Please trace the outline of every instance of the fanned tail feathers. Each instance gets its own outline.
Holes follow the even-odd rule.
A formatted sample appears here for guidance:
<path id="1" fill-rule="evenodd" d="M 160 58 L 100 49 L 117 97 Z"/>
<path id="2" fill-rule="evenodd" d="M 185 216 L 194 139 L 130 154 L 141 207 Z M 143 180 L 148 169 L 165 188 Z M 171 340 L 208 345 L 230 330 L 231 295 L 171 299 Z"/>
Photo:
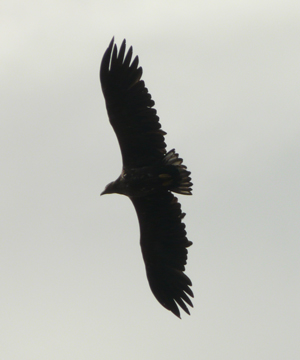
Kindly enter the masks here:
<path id="1" fill-rule="evenodd" d="M 165 155 L 162 161 L 165 166 L 171 166 L 177 170 L 176 174 L 172 174 L 172 180 L 170 188 L 171 191 L 179 194 L 188 195 L 192 195 L 192 187 L 191 189 L 192 184 L 190 176 L 190 172 L 186 170 L 188 168 L 182 164 L 183 161 L 175 151 L 175 149 L 172 149 Z"/>

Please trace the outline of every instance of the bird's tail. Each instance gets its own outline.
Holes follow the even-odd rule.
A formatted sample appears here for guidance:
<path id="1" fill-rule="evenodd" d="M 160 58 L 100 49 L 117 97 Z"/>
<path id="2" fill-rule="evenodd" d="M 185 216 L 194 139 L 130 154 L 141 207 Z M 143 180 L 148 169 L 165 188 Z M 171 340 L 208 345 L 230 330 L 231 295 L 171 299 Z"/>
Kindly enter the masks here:
<path id="1" fill-rule="evenodd" d="M 192 195 L 192 187 L 191 189 L 192 184 L 190 176 L 190 172 L 186 170 L 188 168 L 182 164 L 183 161 L 175 151 L 175 149 L 172 149 L 165 155 L 162 161 L 165 171 L 158 176 L 163 180 L 163 185 L 173 192 L 185 195 Z"/>

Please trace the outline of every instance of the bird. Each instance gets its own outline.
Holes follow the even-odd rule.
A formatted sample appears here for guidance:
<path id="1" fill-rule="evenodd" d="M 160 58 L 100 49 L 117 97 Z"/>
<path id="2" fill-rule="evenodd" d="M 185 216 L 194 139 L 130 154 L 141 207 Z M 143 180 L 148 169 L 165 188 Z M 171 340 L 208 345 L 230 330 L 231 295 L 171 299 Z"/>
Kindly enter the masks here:
<path id="1" fill-rule="evenodd" d="M 126 53 L 126 40 L 124 39 L 119 49 L 115 43 L 113 37 L 102 59 L 100 69 L 100 81 L 110 123 L 115 131 L 121 151 L 123 167 L 120 176 L 114 181 L 107 185 L 101 195 L 115 193 L 127 196 L 132 202 L 137 214 L 140 230 L 140 244 L 149 284 L 153 294 L 160 304 L 179 318 L 181 309 L 190 315 L 188 306 L 194 307 L 190 298 L 194 298 L 191 279 L 184 273 L 187 260 L 187 248 L 191 246 L 192 242 L 188 240 L 185 225 L 182 221 L 185 215 L 182 211 L 180 203 L 173 193 L 192 195 L 192 185 L 190 173 L 174 148 L 167 152 L 165 140 L 166 133 L 161 128 L 157 112 L 154 108 L 154 102 L 144 83 L 141 79 L 143 71 L 139 64 L 138 56 L 133 57 L 132 45 Z"/>

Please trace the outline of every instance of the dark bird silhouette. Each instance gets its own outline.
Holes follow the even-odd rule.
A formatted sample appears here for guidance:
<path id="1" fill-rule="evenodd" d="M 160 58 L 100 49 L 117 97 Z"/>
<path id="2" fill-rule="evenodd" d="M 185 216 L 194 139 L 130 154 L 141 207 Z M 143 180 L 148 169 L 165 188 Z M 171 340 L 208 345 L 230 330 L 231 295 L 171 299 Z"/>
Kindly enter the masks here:
<path id="1" fill-rule="evenodd" d="M 185 215 L 181 210 L 181 206 L 172 192 L 191 196 L 191 182 L 190 173 L 182 163 L 182 160 L 174 150 L 167 152 L 164 137 L 165 133 L 161 128 L 151 95 L 141 79 L 142 73 L 142 68 L 138 66 L 139 60 L 137 56 L 132 60 L 132 47 L 126 52 L 126 40 L 122 42 L 119 52 L 113 38 L 104 54 L 100 69 L 100 79 L 109 119 L 118 139 L 122 155 L 123 167 L 122 172 L 118 179 L 108 184 L 102 194 L 118 193 L 128 196 L 136 209 L 140 227 L 140 242 L 148 280 L 151 289 L 155 297 L 164 307 L 180 317 L 178 305 L 189 315 L 187 304 L 193 307 L 190 297 L 193 297 L 191 280 L 184 273 L 188 253 L 187 248 L 193 244 L 186 237 L 185 225 L 182 221 Z"/>

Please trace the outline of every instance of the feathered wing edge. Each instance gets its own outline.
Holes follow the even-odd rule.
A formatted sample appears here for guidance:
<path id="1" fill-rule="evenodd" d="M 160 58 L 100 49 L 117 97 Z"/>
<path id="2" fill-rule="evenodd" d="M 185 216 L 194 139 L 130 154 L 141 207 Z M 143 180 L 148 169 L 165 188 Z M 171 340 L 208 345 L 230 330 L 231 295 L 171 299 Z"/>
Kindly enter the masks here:
<path id="1" fill-rule="evenodd" d="M 194 296 L 190 287 L 193 283 L 184 272 L 188 253 L 187 248 L 193 244 L 186 238 L 185 225 L 181 222 L 185 215 L 182 211 L 177 199 L 172 193 L 166 191 L 162 193 L 149 196 L 142 198 L 131 198 L 136 210 L 139 220 L 141 237 L 140 242 L 146 269 L 147 276 L 151 290 L 158 301 L 166 308 L 180 318 L 180 313 L 178 305 L 188 314 L 190 314 L 187 305 L 194 307 L 190 298 Z"/>
<path id="2" fill-rule="evenodd" d="M 126 85 L 129 85 L 129 89 L 131 87 L 139 81 L 141 77 L 143 72 L 141 67 L 138 67 L 139 59 L 137 55 L 131 63 L 133 52 L 132 46 L 128 50 L 125 57 L 126 44 L 126 40 L 124 39 L 121 45 L 119 52 L 116 44 L 114 44 L 114 36 L 104 54 L 101 62 L 100 71 L 100 80 L 104 96 L 107 88 L 110 84 L 110 71 L 115 68 L 119 72 L 115 75 L 119 76 L 122 75 L 126 72 Z"/>

